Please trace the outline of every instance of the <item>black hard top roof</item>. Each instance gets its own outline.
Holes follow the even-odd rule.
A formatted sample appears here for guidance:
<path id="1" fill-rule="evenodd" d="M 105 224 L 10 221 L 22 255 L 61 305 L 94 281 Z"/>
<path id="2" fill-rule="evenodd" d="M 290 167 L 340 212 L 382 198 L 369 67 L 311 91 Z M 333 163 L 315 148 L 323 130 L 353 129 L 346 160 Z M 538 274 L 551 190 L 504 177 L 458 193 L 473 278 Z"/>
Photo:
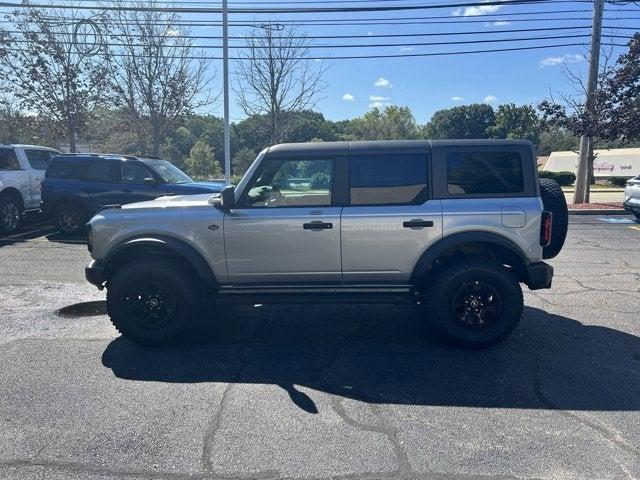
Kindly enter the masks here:
<path id="1" fill-rule="evenodd" d="M 327 155 L 346 155 L 351 153 L 366 154 L 397 153 L 397 154 L 430 152 L 432 148 L 451 146 L 525 146 L 529 147 L 533 145 L 529 140 L 485 139 L 460 139 L 458 140 L 399 140 L 377 141 L 353 141 L 331 142 L 289 143 L 272 146 L 268 148 L 267 155 L 287 156 L 308 155 L 314 156 Z"/>

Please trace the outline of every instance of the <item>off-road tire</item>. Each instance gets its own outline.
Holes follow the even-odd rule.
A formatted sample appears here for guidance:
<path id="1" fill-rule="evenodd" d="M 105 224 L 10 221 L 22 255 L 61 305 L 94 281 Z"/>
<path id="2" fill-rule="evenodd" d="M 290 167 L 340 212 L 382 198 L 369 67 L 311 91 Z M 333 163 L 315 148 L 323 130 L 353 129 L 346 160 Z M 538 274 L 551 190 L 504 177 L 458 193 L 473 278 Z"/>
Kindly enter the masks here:
<path id="1" fill-rule="evenodd" d="M 19 229 L 21 222 L 23 210 L 22 203 L 14 196 L 10 194 L 5 194 L 0 197 L 0 234 L 10 235 L 14 233 Z M 12 218 L 5 222 L 4 215 L 5 210 Z M 17 215 L 17 220 L 16 222 L 15 215 Z"/>
<path id="2" fill-rule="evenodd" d="M 426 306 L 425 313 L 434 323 L 437 328 L 453 343 L 461 347 L 478 349 L 491 346 L 505 339 L 517 325 L 522 315 L 523 307 L 523 297 L 521 287 L 514 275 L 505 267 L 489 259 L 477 257 L 455 259 L 448 264 L 429 281 L 426 293 Z M 460 319 L 454 314 L 456 301 L 460 292 L 475 288 L 480 284 L 485 289 L 494 290 L 495 306 L 500 306 L 493 319 L 480 326 L 463 326 Z"/>
<path id="3" fill-rule="evenodd" d="M 203 290 L 191 273 L 176 263 L 160 258 L 149 257 L 134 261 L 118 269 L 107 283 L 107 311 L 115 328 L 126 338 L 135 343 L 148 346 L 158 346 L 176 343 L 182 340 L 199 318 L 203 299 Z M 167 308 L 169 320 L 155 326 L 144 325 L 135 312 L 136 307 L 140 305 L 142 297 L 137 295 L 142 287 L 157 284 L 163 292 L 169 292 L 173 299 L 172 306 Z"/>
<path id="4" fill-rule="evenodd" d="M 541 196 L 545 210 L 552 213 L 552 236 L 551 243 L 547 246 L 543 248 L 543 258 L 548 259 L 553 258 L 558 255 L 562 248 L 566 238 L 568 227 L 568 211 L 565 196 L 560 186 L 555 180 L 543 178 L 540 181 L 540 188 Z"/>
<path id="5" fill-rule="evenodd" d="M 53 215 L 53 219 L 57 229 L 64 234 L 72 235 L 81 233 L 84 230 L 87 219 L 84 211 L 80 205 L 72 202 L 66 202 L 57 206 L 54 210 Z M 75 227 L 71 228 L 70 223 L 65 221 L 63 217 L 65 214 L 74 216 L 75 222 Z"/>
<path id="6" fill-rule="evenodd" d="M 633 212 L 633 214 L 637 220 L 640 220 L 640 212 Z"/>

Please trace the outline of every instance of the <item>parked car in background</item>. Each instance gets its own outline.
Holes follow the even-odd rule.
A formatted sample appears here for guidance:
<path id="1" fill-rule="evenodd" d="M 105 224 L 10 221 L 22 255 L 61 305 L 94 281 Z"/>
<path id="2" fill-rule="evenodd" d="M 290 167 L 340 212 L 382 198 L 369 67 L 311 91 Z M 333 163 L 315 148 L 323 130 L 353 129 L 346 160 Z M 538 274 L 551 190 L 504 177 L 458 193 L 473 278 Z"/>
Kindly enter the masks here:
<path id="1" fill-rule="evenodd" d="M 41 203 L 41 182 L 44 177 L 45 171 L 52 156 L 59 154 L 60 152 L 52 148 L 30 145 L 0 145 L 0 234 L 11 234 L 19 228 L 22 217 L 24 211 L 39 210 Z"/>
<path id="2" fill-rule="evenodd" d="M 625 187 L 624 194 L 624 200 L 623 205 L 625 210 L 629 211 L 634 214 L 634 216 L 640 221 L 640 175 L 628 180 Z"/>
<path id="3" fill-rule="evenodd" d="M 105 205 L 119 205 L 149 200 L 168 195 L 183 195 L 220 192 L 225 184 L 216 182 L 196 182 L 170 162 L 159 159 L 142 157 L 105 154 L 68 154 L 54 157 L 50 163 L 42 184 L 42 208 L 44 212 L 51 215 L 58 229 L 65 233 L 76 233 L 82 230 L 86 222 Z"/>

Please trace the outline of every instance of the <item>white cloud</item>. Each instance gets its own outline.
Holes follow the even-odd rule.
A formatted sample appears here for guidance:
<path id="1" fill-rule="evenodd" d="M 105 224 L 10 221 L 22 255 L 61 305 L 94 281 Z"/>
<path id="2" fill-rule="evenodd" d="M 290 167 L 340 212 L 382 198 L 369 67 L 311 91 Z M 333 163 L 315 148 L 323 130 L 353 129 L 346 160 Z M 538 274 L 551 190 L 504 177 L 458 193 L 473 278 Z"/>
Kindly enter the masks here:
<path id="1" fill-rule="evenodd" d="M 461 16 L 459 15 L 468 16 L 476 16 L 485 15 L 497 12 L 498 10 L 502 8 L 502 5 L 482 5 L 478 6 L 472 6 L 464 8 L 464 12 L 459 8 L 452 11 L 452 16 Z M 491 0 L 483 0 L 483 4 L 489 1 Z"/>
<path id="2" fill-rule="evenodd" d="M 389 99 L 391 98 L 382 96 L 374 95 L 370 95 L 369 98 L 370 101 L 375 102 L 379 102 L 386 101 L 391 100 Z"/>
<path id="3" fill-rule="evenodd" d="M 484 98 L 483 103 L 488 104 L 494 103 L 497 101 L 497 97 L 493 95 L 489 95 Z"/>
<path id="4" fill-rule="evenodd" d="M 399 50 L 401 52 L 407 52 L 415 50 L 415 47 L 410 47 L 404 46 L 406 47 L 400 47 Z"/>
<path id="5" fill-rule="evenodd" d="M 175 29 L 167 29 L 165 32 L 165 36 L 172 37 L 178 36 L 182 34 L 181 33 L 179 30 Z"/>
<path id="6" fill-rule="evenodd" d="M 577 63 L 582 62 L 586 60 L 583 54 L 566 54 L 565 55 L 548 57 L 545 58 L 538 63 L 540 68 L 555 66 L 566 63 Z"/>
<path id="7" fill-rule="evenodd" d="M 369 36 L 373 36 L 373 33 L 371 31 L 367 31 L 367 35 Z"/>
<path id="8" fill-rule="evenodd" d="M 350 93 L 346 93 L 342 96 L 342 100 L 346 101 L 351 102 L 355 101 L 355 97 Z"/>
<path id="9" fill-rule="evenodd" d="M 464 98 L 459 96 L 455 96 L 451 97 L 451 100 L 454 101 L 460 101 L 464 100 Z"/>
<path id="10" fill-rule="evenodd" d="M 484 23 L 485 27 L 493 26 L 495 27 L 508 26 L 512 24 L 512 22 L 503 20 L 498 20 L 500 21 L 491 22 Z"/>
<path id="11" fill-rule="evenodd" d="M 393 86 L 392 85 L 389 80 L 383 77 L 380 77 L 375 81 L 374 85 L 375 87 L 386 88 L 390 88 Z"/>
<path id="12" fill-rule="evenodd" d="M 369 104 L 370 109 L 371 108 L 377 108 L 386 107 L 391 105 L 392 104 L 388 102 L 384 102 L 376 101 Z"/>

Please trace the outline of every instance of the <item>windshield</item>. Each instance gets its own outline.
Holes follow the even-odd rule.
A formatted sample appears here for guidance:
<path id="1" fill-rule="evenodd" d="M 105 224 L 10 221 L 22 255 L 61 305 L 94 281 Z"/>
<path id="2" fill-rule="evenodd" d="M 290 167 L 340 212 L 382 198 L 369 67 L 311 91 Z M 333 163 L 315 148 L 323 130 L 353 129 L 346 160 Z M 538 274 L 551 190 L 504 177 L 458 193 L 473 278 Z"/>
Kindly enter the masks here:
<path id="1" fill-rule="evenodd" d="M 151 160 L 146 163 L 167 183 L 173 184 L 184 183 L 190 183 L 194 181 L 178 168 L 169 162 L 164 160 Z"/>

